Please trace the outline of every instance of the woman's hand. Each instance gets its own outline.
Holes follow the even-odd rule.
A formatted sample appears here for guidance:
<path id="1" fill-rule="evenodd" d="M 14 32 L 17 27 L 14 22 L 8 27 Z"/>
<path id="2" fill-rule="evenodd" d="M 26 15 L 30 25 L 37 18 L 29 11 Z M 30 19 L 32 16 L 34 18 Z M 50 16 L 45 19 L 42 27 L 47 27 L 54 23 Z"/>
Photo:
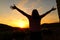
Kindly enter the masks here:
<path id="1" fill-rule="evenodd" d="M 56 8 L 52 7 L 51 11 L 52 10 L 56 10 Z"/>
<path id="2" fill-rule="evenodd" d="M 15 4 L 9 8 L 14 9 L 18 8 L 15 6 Z"/>

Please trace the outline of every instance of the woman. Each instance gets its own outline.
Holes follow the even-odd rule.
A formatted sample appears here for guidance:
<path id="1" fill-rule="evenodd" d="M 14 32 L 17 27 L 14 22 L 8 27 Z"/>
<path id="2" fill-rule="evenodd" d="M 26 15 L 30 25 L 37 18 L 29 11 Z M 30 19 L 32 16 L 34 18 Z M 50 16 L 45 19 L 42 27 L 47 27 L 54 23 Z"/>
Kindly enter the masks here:
<path id="1" fill-rule="evenodd" d="M 32 15 L 29 15 L 26 13 L 25 12 L 18 8 L 14 5 L 14 6 L 11 6 L 12 9 L 15 9 L 18 11 L 29 19 L 29 27 L 30 27 L 30 30 L 32 34 L 31 35 L 33 35 L 32 37 L 34 37 L 35 34 L 37 36 L 39 35 L 39 33 L 41 34 L 40 31 L 42 27 L 41 27 L 41 24 L 40 23 L 41 23 L 41 19 L 52 11 L 55 10 L 56 8 L 53 8 L 51 10 L 48 11 L 44 14 L 43 15 L 39 15 L 38 11 L 36 9 L 33 9 L 33 11 L 32 11 Z M 33 40 L 35 40 L 40 38 L 35 38 Z M 36 33 L 34 34 L 34 33 Z M 37 34 L 37 35 L 36 34 Z M 40 35 L 41 36 L 41 35 Z"/>

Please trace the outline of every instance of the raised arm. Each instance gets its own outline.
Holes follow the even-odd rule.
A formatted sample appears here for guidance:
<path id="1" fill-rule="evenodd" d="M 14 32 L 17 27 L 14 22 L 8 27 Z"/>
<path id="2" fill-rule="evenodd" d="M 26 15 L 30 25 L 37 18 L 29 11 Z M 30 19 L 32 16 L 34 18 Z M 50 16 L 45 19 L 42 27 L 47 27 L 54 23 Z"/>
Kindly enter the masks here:
<path id="1" fill-rule="evenodd" d="M 48 14 L 52 11 L 56 10 L 57 9 L 53 7 L 53 8 L 42 15 L 41 16 L 42 18 Z"/>
<path id="2" fill-rule="evenodd" d="M 11 6 L 11 9 L 15 9 L 25 16 L 27 17 L 31 16 L 25 13 L 25 12 L 18 8 L 14 5 L 15 6 Z"/>

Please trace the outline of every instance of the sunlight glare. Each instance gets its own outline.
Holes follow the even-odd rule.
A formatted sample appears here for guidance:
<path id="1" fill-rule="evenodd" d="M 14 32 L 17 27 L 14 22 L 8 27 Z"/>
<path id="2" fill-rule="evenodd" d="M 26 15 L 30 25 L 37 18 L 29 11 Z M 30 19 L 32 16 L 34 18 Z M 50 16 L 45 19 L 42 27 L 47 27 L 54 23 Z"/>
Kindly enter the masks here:
<path id="1" fill-rule="evenodd" d="M 14 24 L 17 26 L 21 28 L 28 28 L 28 22 L 26 21 L 21 20 L 19 21 L 18 21 Z"/>
<path id="2" fill-rule="evenodd" d="M 25 21 L 20 21 L 20 23 L 18 23 L 18 26 L 20 26 L 20 28 L 26 28 L 27 27 L 27 23 L 23 22 Z"/>

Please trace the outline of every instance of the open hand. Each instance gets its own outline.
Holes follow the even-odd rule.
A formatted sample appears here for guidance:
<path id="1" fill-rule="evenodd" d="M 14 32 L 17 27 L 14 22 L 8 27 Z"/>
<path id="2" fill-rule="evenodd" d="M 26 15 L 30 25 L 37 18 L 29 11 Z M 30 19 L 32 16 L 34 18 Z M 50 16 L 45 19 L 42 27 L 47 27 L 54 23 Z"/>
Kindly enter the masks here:
<path id="1" fill-rule="evenodd" d="M 56 10 L 56 8 L 52 7 L 51 11 L 52 10 Z"/>
<path id="2" fill-rule="evenodd" d="M 9 8 L 14 9 L 18 8 L 15 6 L 15 4 Z"/>

